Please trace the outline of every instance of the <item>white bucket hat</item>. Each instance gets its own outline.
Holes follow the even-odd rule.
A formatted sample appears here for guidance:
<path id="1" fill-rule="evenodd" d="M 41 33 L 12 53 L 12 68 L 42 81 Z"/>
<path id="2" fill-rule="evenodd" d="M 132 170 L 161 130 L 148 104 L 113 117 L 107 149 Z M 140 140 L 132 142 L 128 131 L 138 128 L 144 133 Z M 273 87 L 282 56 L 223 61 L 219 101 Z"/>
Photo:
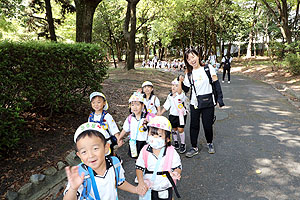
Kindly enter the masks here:
<path id="1" fill-rule="evenodd" d="M 109 139 L 110 137 L 108 133 L 103 128 L 99 123 L 89 122 L 87 122 L 83 124 L 78 127 L 74 135 L 74 141 L 76 144 L 76 141 L 79 135 L 83 132 L 87 130 L 92 130 L 100 132 L 105 138 L 105 139 Z"/>
<path id="2" fill-rule="evenodd" d="M 103 109 L 104 110 L 108 110 L 109 107 L 108 104 L 107 100 L 104 94 L 99 92 L 94 92 L 90 94 L 90 100 L 91 102 L 93 98 L 97 96 L 103 97 L 106 103 Z"/>
<path id="3" fill-rule="evenodd" d="M 149 81 L 145 81 L 142 85 L 142 88 L 146 86 L 152 86 L 153 88 L 153 84 Z"/>

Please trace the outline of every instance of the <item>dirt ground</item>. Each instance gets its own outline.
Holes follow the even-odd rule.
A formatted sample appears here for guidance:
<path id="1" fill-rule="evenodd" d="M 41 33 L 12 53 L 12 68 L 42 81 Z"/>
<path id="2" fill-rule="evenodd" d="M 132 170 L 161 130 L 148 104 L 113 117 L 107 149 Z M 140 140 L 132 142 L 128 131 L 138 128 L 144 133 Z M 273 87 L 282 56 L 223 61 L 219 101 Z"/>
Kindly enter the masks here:
<path id="1" fill-rule="evenodd" d="M 32 174 L 41 173 L 46 168 L 50 166 L 55 166 L 58 161 L 63 160 L 66 156 L 73 148 L 73 136 L 74 132 L 79 125 L 86 121 L 91 110 L 88 101 L 82 108 L 81 114 L 72 113 L 62 116 L 58 116 L 54 119 L 45 119 L 36 117 L 31 121 L 35 128 L 31 137 L 26 138 L 21 144 L 17 150 L 11 152 L 7 157 L 1 158 L 1 164 L 0 169 L 1 173 L 0 198 L 3 199 L 7 190 L 19 191 L 17 190 L 27 182 Z M 176 76 L 153 69 L 140 69 L 127 71 L 123 69 L 124 64 L 120 63 L 117 69 L 111 68 L 109 71 L 109 78 L 104 81 L 102 92 L 107 96 L 109 107 L 109 112 L 118 123 L 123 122 L 129 113 L 128 100 L 131 94 L 146 80 L 152 81 L 154 85 L 154 92 L 159 98 L 162 104 L 165 100 L 170 90 L 170 83 Z M 293 76 L 282 69 L 277 69 L 273 72 L 271 65 L 263 61 L 267 58 L 259 58 L 254 61 L 237 60 L 233 62 L 232 72 L 241 74 L 270 83 L 276 82 L 287 85 L 297 91 L 300 91 L 300 76 Z M 299 101 L 299 99 L 292 99 L 295 101 Z M 140 65 L 138 62 L 136 65 Z"/>
<path id="2" fill-rule="evenodd" d="M 87 121 L 88 116 L 91 110 L 88 99 L 86 105 L 82 105 L 81 114 L 72 113 L 62 116 L 58 116 L 54 119 L 47 119 L 36 116 L 32 117 L 31 123 L 35 130 L 32 130 L 32 136 L 20 142 L 20 146 L 15 150 L 11 152 L 5 158 L 0 158 L 1 163 L 0 168 L 1 174 L 0 195 L 0 199 L 4 199 L 7 190 L 18 191 L 19 188 L 29 181 L 31 175 L 41 173 L 50 166 L 56 166 L 56 163 L 61 160 L 63 161 L 70 151 L 74 149 L 73 142 L 73 135 L 77 127 L 81 124 Z M 172 74 L 161 72 L 157 70 L 145 69 L 129 70 L 111 68 L 109 71 L 109 78 L 102 83 L 103 88 L 102 92 L 106 95 L 109 106 L 109 113 L 114 117 L 115 121 L 119 123 L 124 121 L 129 114 L 128 102 L 130 95 L 140 87 L 144 81 L 149 80 L 154 84 L 154 92 L 163 103 L 171 88 L 170 82 L 176 77 Z M 124 66 L 121 63 L 119 67 Z"/>

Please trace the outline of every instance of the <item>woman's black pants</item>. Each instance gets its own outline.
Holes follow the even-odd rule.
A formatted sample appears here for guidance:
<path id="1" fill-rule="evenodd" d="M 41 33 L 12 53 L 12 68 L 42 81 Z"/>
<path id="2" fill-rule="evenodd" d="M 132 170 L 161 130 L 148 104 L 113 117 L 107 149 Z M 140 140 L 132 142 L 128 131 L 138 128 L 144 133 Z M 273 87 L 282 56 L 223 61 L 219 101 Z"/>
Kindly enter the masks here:
<path id="1" fill-rule="evenodd" d="M 230 68 L 223 68 L 223 79 L 222 80 L 224 81 L 226 73 L 227 70 L 228 81 L 230 81 Z"/>
<path id="2" fill-rule="evenodd" d="M 193 147 L 197 147 L 198 135 L 199 135 L 200 127 L 200 115 L 201 117 L 204 130 L 205 136 L 207 143 L 212 143 L 213 137 L 213 129 L 214 111 L 214 107 L 205 108 L 199 109 L 195 109 L 193 105 L 190 105 L 191 116 L 190 123 L 190 138 L 192 146 Z"/>

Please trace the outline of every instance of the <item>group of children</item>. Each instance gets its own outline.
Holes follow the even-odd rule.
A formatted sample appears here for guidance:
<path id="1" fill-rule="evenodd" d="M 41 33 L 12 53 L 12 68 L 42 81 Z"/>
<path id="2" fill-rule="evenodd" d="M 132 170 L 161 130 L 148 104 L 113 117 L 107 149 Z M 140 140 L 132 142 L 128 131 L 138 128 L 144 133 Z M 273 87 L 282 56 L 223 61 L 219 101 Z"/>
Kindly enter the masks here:
<path id="1" fill-rule="evenodd" d="M 160 102 L 157 96 L 154 94 L 153 85 L 150 81 L 146 81 L 142 84 L 142 88 L 133 93 L 129 99 L 130 114 L 124 122 L 122 131 L 120 132 L 112 116 L 107 112 L 108 104 L 106 97 L 101 92 L 93 92 L 90 96 L 91 105 L 94 111 L 90 115 L 87 122 L 78 127 L 74 135 L 74 141 L 76 145 L 76 153 L 82 162 L 78 166 L 72 167 L 66 167 L 66 172 L 68 180 L 68 184 L 64 193 L 64 200 L 71 199 L 102 199 L 106 200 L 118 199 L 117 188 L 139 195 L 139 199 L 172 199 L 174 189 L 177 196 L 180 197 L 176 187 L 176 180 L 179 180 L 182 168 L 180 157 L 176 150 L 180 153 L 184 153 L 186 150 L 184 128 L 187 112 L 184 105 L 186 98 L 185 94 L 178 88 L 179 81 L 175 78 L 172 82 L 172 89 L 161 109 Z M 130 157 L 136 159 L 136 178 L 137 186 L 132 185 L 126 181 L 120 159 L 114 155 L 113 146 L 118 145 L 120 148 L 124 143 L 123 139 L 129 136 L 129 149 L 128 153 Z M 168 110 L 170 110 L 168 119 L 161 115 Z M 171 144 L 171 140 L 174 140 L 174 148 Z"/>

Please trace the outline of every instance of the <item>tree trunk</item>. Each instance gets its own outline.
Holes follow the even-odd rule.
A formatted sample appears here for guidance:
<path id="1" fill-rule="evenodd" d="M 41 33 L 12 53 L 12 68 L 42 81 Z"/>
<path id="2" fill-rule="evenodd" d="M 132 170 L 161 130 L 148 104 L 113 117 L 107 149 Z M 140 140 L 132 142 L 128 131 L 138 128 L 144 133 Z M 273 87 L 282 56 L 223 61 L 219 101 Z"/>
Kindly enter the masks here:
<path id="1" fill-rule="evenodd" d="M 127 70 L 134 69 L 135 57 L 136 45 L 135 41 L 136 27 L 136 7 L 137 3 L 141 0 L 127 0 L 128 4 L 127 5 L 126 18 L 125 16 L 124 28 L 123 30 L 125 38 L 128 44 L 128 49 L 126 63 L 126 68 Z M 130 32 L 129 29 L 129 24 L 130 26 Z"/>
<path id="2" fill-rule="evenodd" d="M 257 20 L 257 16 L 255 15 L 257 6 L 257 2 L 256 1 L 253 11 L 253 15 L 254 17 L 250 32 L 249 33 L 249 40 L 247 50 L 246 58 L 250 58 L 252 55 L 253 38 L 254 30 Z"/>
<path id="3" fill-rule="evenodd" d="M 76 11 L 76 42 L 82 42 L 91 43 L 92 39 L 92 32 L 93 18 L 95 10 L 98 5 L 102 0 L 73 0 L 75 1 Z"/>
<path id="4" fill-rule="evenodd" d="M 231 52 L 231 50 L 232 42 L 230 41 L 227 48 L 227 56 L 230 56 Z"/>
<path id="5" fill-rule="evenodd" d="M 48 24 L 49 31 L 50 35 L 50 39 L 53 41 L 57 41 L 56 35 L 55 33 L 55 29 L 54 22 L 52 14 L 52 9 L 51 5 L 50 0 L 45 0 L 46 10 L 46 16 Z"/>
<path id="6" fill-rule="evenodd" d="M 241 43 L 242 42 L 238 41 L 238 58 L 240 58 L 240 51 Z"/>

